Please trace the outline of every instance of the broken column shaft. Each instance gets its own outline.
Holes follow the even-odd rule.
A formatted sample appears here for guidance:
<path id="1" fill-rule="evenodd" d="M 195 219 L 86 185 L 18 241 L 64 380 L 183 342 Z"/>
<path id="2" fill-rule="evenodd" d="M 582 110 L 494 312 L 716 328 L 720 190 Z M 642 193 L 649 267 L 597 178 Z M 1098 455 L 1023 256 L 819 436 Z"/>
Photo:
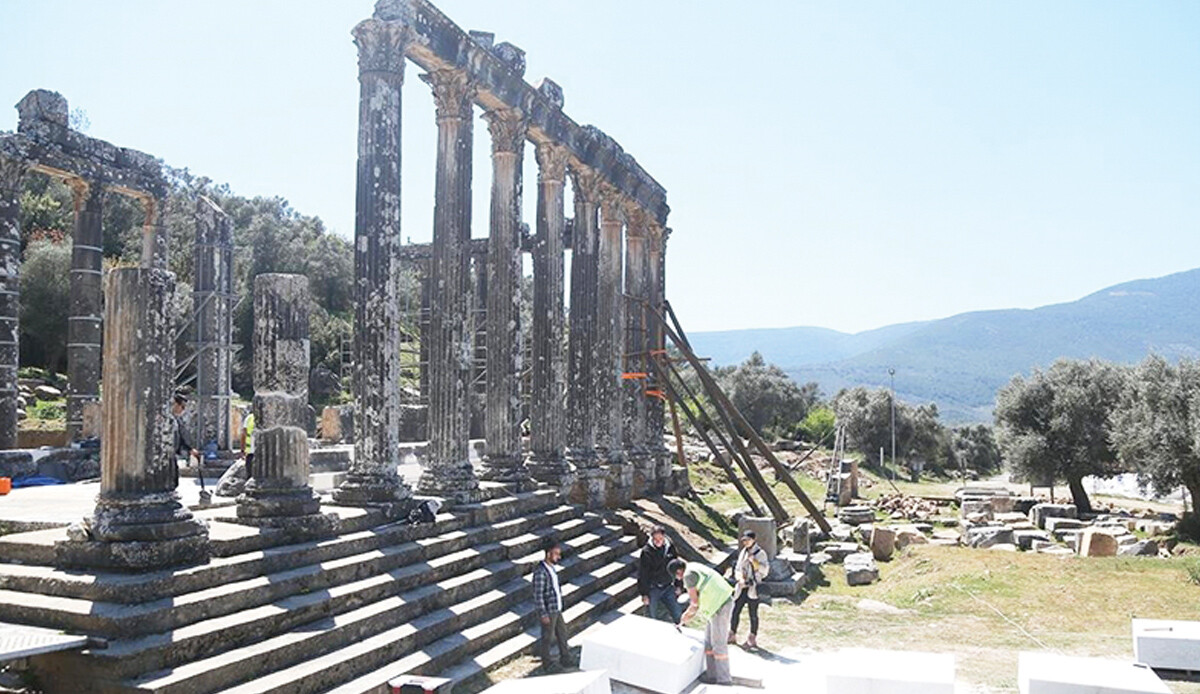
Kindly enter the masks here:
<path id="1" fill-rule="evenodd" d="M 20 216 L 20 192 L 25 168 L 22 163 L 0 159 L 0 450 L 16 448 L 17 442 L 19 399 L 18 377 L 19 359 L 19 317 L 20 313 L 19 278 L 21 261 Z"/>
<path id="2" fill-rule="evenodd" d="M 597 261 L 598 239 L 597 219 L 600 183 L 597 175 L 589 170 L 572 168 L 572 175 L 575 209 L 572 242 L 571 294 L 569 320 L 569 375 L 567 399 L 567 458 L 575 465 L 578 478 L 571 494 L 571 501 L 593 507 L 603 504 L 606 490 L 605 473 L 600 467 L 596 449 L 596 414 L 595 400 L 598 396 L 596 371 L 597 311 Z"/>
<path id="3" fill-rule="evenodd" d="M 406 24 L 372 18 L 362 22 L 353 30 L 359 53 L 360 93 L 358 159 L 356 190 L 354 349 L 355 452 L 346 480 L 333 492 L 336 502 L 348 504 L 372 504 L 400 502 L 412 496 L 398 475 L 399 458 L 401 338 L 397 282 L 394 273 L 398 270 L 400 243 L 401 88 L 404 76 L 404 48 L 411 35 Z"/>
<path id="4" fill-rule="evenodd" d="M 101 290 L 102 258 L 102 222 L 104 187 L 102 182 L 71 178 L 69 182 L 73 190 L 75 214 L 72 249 L 72 261 L 69 280 L 68 367 L 69 384 L 66 411 L 68 437 L 72 440 L 79 438 L 84 422 L 84 410 L 99 401 L 99 384 L 102 365 L 102 303 Z"/>
<path id="5" fill-rule="evenodd" d="M 429 386 L 429 439 L 427 468 L 422 472 L 418 487 L 422 493 L 450 498 L 460 502 L 477 500 L 479 494 L 469 455 L 468 391 L 472 373 L 472 348 L 470 336 L 470 240 L 474 85 L 465 72 L 447 69 L 432 72 L 422 77 L 432 88 L 437 110 L 438 140 L 433 238 L 432 242 Z"/>
<path id="6" fill-rule="evenodd" d="M 243 495 L 238 498 L 237 514 L 240 518 L 275 523 L 317 513 L 320 501 L 309 485 L 309 452 L 305 424 L 307 414 L 309 361 L 310 357 L 308 280 L 304 276 L 292 274 L 261 274 L 254 279 L 254 365 L 255 459 Z"/>
<path id="7" fill-rule="evenodd" d="M 537 224 L 533 256 L 532 396 L 530 400 L 530 472 L 538 480 L 568 492 L 575 478 L 565 457 L 566 429 L 566 358 L 563 341 L 564 319 L 564 191 L 567 157 L 566 149 L 560 145 L 540 144 L 535 151 L 539 168 L 538 179 Z"/>
<path id="8" fill-rule="evenodd" d="M 174 276 L 165 270 L 150 268 L 116 268 L 105 277 L 104 364 L 105 397 L 102 401 L 101 483 L 94 514 L 86 523 L 87 528 L 71 530 L 72 540 L 55 545 L 60 562 L 66 565 L 139 569 L 156 568 L 206 560 L 209 552 L 207 529 L 181 502 L 177 493 L 178 471 L 174 451 L 175 420 L 170 411 L 175 375 L 173 314 Z"/>
<path id="9" fill-rule="evenodd" d="M 511 489 L 523 491 L 532 488 L 533 481 L 525 464 L 521 435 L 521 379 L 523 351 L 520 317 L 522 271 L 521 238 L 522 168 L 527 125 L 522 113 L 509 109 L 486 113 L 492 141 L 493 170 L 487 264 L 486 395 L 485 424 L 486 442 L 483 479 L 507 484 Z"/>

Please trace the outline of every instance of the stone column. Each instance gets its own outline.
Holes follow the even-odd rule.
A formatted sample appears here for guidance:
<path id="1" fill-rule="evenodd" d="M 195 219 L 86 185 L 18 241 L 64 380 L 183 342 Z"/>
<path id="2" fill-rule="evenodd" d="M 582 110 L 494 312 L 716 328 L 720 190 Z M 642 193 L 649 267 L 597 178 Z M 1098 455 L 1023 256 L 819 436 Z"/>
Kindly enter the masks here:
<path id="1" fill-rule="evenodd" d="M 101 472 L 100 491 L 93 516 L 68 531 L 69 540 L 55 545 L 59 561 L 67 566 L 90 566 L 140 570 L 204 561 L 209 553 L 207 526 L 193 518 L 177 495 L 178 471 L 173 448 L 175 420 L 170 411 L 175 377 L 174 342 L 172 324 L 174 276 L 161 268 L 113 268 L 105 279 L 104 360 L 105 396 L 102 401 Z"/>
<path id="2" fill-rule="evenodd" d="M 194 442 L 201 449 L 213 442 L 220 451 L 230 451 L 230 414 L 232 350 L 232 221 L 212 200 L 199 196 L 195 210 L 196 234 L 194 254 L 193 306 L 196 317 L 196 428 Z"/>
<path id="3" fill-rule="evenodd" d="M 360 106 L 356 194 L 354 351 L 355 455 L 345 481 L 333 492 L 335 501 L 345 504 L 375 504 L 400 502 L 411 498 L 411 492 L 398 475 L 399 458 L 401 341 L 398 288 L 394 274 L 398 268 L 400 244 L 401 89 L 404 76 L 404 51 L 412 31 L 404 22 L 370 18 L 356 26 L 353 33 L 359 52 Z"/>
<path id="4" fill-rule="evenodd" d="M 575 211 L 572 239 L 572 261 L 569 324 L 569 376 L 567 398 L 567 458 L 576 467 L 577 481 L 571 493 L 571 501 L 591 507 L 602 505 L 605 500 L 606 474 L 601 468 L 596 449 L 596 387 L 598 380 L 595 373 L 597 331 L 597 275 L 599 179 L 595 173 L 581 168 L 572 168 Z"/>
<path id="5" fill-rule="evenodd" d="M 649 229 L 647 272 L 647 286 L 650 305 L 648 310 L 662 315 L 661 307 L 665 297 L 665 248 L 669 230 L 652 224 Z M 649 398 L 647 402 L 647 443 L 652 456 L 656 460 L 657 477 L 665 488 L 672 476 L 672 455 L 663 442 L 663 434 L 665 423 L 665 402 L 660 398 Z M 651 351 L 665 350 L 664 333 L 658 319 L 651 315 L 647 315 L 648 341 Z M 662 390 L 662 384 L 652 380 L 650 385 L 657 390 Z"/>
<path id="6" fill-rule="evenodd" d="M 564 319 L 564 187 L 568 154 L 565 146 L 540 143 L 535 150 L 539 167 L 536 233 L 533 252 L 534 283 L 532 341 L 532 382 L 529 469 L 536 479 L 568 492 L 575 479 L 565 457 L 566 431 L 566 357 L 563 341 Z"/>
<path id="7" fill-rule="evenodd" d="M 17 448 L 17 440 L 19 400 L 18 376 L 19 358 L 19 317 L 20 313 L 19 282 L 21 259 L 19 218 L 21 185 L 25 171 L 24 163 L 0 158 L 0 450 Z"/>
<path id="8" fill-rule="evenodd" d="M 623 406 L 622 375 L 624 368 L 624 341 L 623 252 L 622 237 L 624 223 L 620 195 L 607 187 L 602 190 L 600 211 L 601 217 L 597 256 L 598 260 L 598 279 L 596 361 L 594 372 L 597 378 L 595 399 L 597 435 L 597 450 L 602 452 L 609 469 L 608 506 L 621 506 L 632 498 L 632 471 L 625 454 L 622 421 Z"/>
<path id="9" fill-rule="evenodd" d="M 464 71 L 440 70 L 422 76 L 432 88 L 437 109 L 438 144 L 431 271 L 429 451 L 427 465 L 417 486 L 422 493 L 446 497 L 462 503 L 477 500 L 479 493 L 469 456 L 468 394 L 472 372 L 472 346 L 470 336 L 470 263 L 471 191 L 473 124 L 472 113 L 475 88 Z"/>
<path id="10" fill-rule="evenodd" d="M 145 216 L 143 231 L 143 241 L 141 263 L 142 267 L 154 267 L 162 269 L 168 269 L 169 257 L 169 245 L 164 223 L 164 217 L 167 200 L 163 198 L 147 197 L 142 198 Z"/>
<path id="11" fill-rule="evenodd" d="M 73 190 L 75 214 L 72 253 L 72 262 L 69 279 L 68 372 L 69 383 L 66 412 L 68 437 L 72 440 L 79 438 L 83 427 L 85 409 L 94 408 L 99 400 L 99 384 L 101 367 L 102 307 L 101 287 L 102 259 L 102 221 L 104 186 L 102 182 L 73 179 L 69 182 Z"/>
<path id="12" fill-rule="evenodd" d="M 633 494 L 638 497 L 659 492 L 655 462 L 650 453 L 647 440 L 647 399 L 645 392 L 651 367 L 648 361 L 645 302 L 649 299 L 647 288 L 648 276 L 648 216 L 635 204 L 629 203 L 625 210 L 628 223 L 625 253 L 625 323 L 624 348 L 626 355 L 626 371 L 629 376 L 623 380 L 623 428 L 625 449 L 629 461 L 633 466 Z"/>
<path id="13" fill-rule="evenodd" d="M 254 410 L 257 429 L 254 466 L 244 492 L 238 499 L 237 514 L 240 519 L 262 525 L 291 525 L 302 517 L 317 514 L 320 502 L 309 484 L 309 448 L 304 424 L 307 416 L 310 353 L 308 279 L 300 274 L 261 274 L 254 278 L 254 324 L 253 347 Z"/>
<path id="14" fill-rule="evenodd" d="M 531 489 L 534 483 L 525 464 L 521 433 L 521 373 L 523 369 L 523 343 L 521 337 L 520 314 L 522 273 L 521 236 L 522 169 L 527 122 L 521 112 L 505 109 L 486 113 L 492 144 L 493 169 L 487 265 L 488 286 L 486 320 L 486 380 L 487 392 L 485 412 L 486 444 L 482 479 L 504 483 L 519 492 Z"/>

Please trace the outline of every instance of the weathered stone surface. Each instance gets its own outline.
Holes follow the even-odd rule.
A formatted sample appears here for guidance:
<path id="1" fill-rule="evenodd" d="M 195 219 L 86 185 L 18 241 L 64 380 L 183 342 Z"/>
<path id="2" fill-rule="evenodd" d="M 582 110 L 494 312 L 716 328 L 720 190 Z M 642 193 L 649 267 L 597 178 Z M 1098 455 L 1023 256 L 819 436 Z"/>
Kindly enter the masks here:
<path id="1" fill-rule="evenodd" d="M 85 403 L 98 401 L 101 370 L 102 307 L 101 284 L 102 246 L 102 222 L 105 187 L 102 181 L 95 180 L 87 182 L 76 178 L 72 185 L 76 211 L 73 238 L 72 266 L 69 280 L 70 288 L 70 313 L 68 325 L 68 369 L 69 387 L 66 411 L 68 435 L 74 440 L 78 438 L 82 424 L 82 410 Z"/>
<path id="2" fill-rule="evenodd" d="M 844 571 L 848 586 L 868 585 L 879 580 L 879 570 L 874 558 L 869 552 L 859 552 L 848 555 L 844 561 Z"/>
<path id="3" fill-rule="evenodd" d="M 1027 551 L 1036 549 L 1035 543 L 1040 542 L 1048 543 L 1052 541 L 1050 535 L 1044 531 L 1038 530 L 1018 530 L 1013 530 L 1013 535 L 1015 542 L 1020 549 Z"/>
<path id="4" fill-rule="evenodd" d="M 208 557 L 207 528 L 181 504 L 175 489 L 179 480 L 173 446 L 175 421 L 170 411 L 174 380 L 174 341 L 170 317 L 174 292 L 174 275 L 154 268 L 119 268 L 111 270 L 105 281 L 105 348 L 111 357 L 105 360 L 104 430 L 101 468 L 101 489 L 94 513 L 73 536 L 77 538 L 56 544 L 56 559 L 65 566 L 94 566 L 138 570 L 201 561 Z"/>
<path id="5" fill-rule="evenodd" d="M 1118 551 L 1118 555 L 1145 556 L 1157 556 L 1159 553 L 1159 544 L 1154 540 L 1139 540 L 1130 544 L 1121 546 Z"/>
<path id="6" fill-rule="evenodd" d="M 18 479 L 36 474 L 38 469 L 30 453 L 26 451 L 7 451 L 0 451 L 0 477 L 7 477 L 13 479 Z"/>
<path id="7" fill-rule="evenodd" d="M 848 556 L 860 551 L 860 547 L 857 543 L 845 542 L 822 542 L 815 545 L 816 550 L 827 555 L 832 563 L 841 563 Z"/>
<path id="8" fill-rule="evenodd" d="M 235 497 L 243 493 L 248 476 L 244 459 L 238 459 L 221 476 L 214 492 L 215 496 L 228 497 Z"/>
<path id="9" fill-rule="evenodd" d="M 430 264 L 431 306 L 429 328 L 429 460 L 417 485 L 422 494 L 451 498 L 461 502 L 476 501 L 480 495 L 468 452 L 468 384 L 472 381 L 471 346 L 469 300 L 471 296 L 468 243 L 471 226 L 471 191 L 473 127 L 472 108 L 476 85 L 464 71 L 444 68 L 421 76 L 432 88 L 437 112 L 438 140 L 433 242 L 433 254 Z"/>
<path id="10" fill-rule="evenodd" d="M 1074 530 L 1081 529 L 1087 526 L 1088 524 L 1073 518 L 1053 517 L 1046 518 L 1043 526 L 1046 531 L 1053 533 L 1069 530 Z"/>
<path id="11" fill-rule="evenodd" d="M 211 444 L 219 451 L 230 451 L 230 408 L 232 368 L 233 282 L 233 264 L 232 221 L 216 203 L 203 196 L 197 196 L 195 212 L 196 229 L 193 298 L 197 347 L 195 404 L 196 414 L 192 439 L 196 447 L 202 449 Z"/>
<path id="12" fill-rule="evenodd" d="M 336 443 L 342 441 L 341 415 L 336 406 L 326 406 L 322 410 L 318 427 L 319 438 L 325 442 Z"/>
<path id="13" fill-rule="evenodd" d="M 806 519 L 799 519 L 793 528 L 792 551 L 798 554 L 809 554 L 811 546 L 811 523 Z"/>
<path id="14" fill-rule="evenodd" d="M 845 524 L 857 526 L 866 523 L 873 523 L 875 519 L 874 508 L 867 506 L 846 506 L 838 509 L 838 519 Z"/>
<path id="15" fill-rule="evenodd" d="M 576 485 L 577 492 L 590 494 L 596 491 L 594 482 L 584 480 L 584 471 L 599 466 L 596 449 L 596 425 L 594 401 L 597 393 L 596 369 L 597 309 L 597 272 L 599 179 L 587 170 L 572 169 L 575 212 L 571 239 L 572 258 L 570 289 L 569 338 L 568 350 L 569 361 L 567 397 L 567 458 L 575 467 L 581 478 Z M 590 506 L 600 505 L 603 498 L 583 498 L 577 495 L 572 500 Z"/>
<path id="16" fill-rule="evenodd" d="M 1095 529 L 1086 529 L 1079 536 L 1078 552 L 1081 556 L 1098 557 L 1116 556 L 1118 547 L 1117 539 L 1111 534 Z"/>
<path id="17" fill-rule="evenodd" d="M 622 245 L 623 215 L 621 209 L 621 198 L 610 188 L 603 185 L 600 189 L 600 230 L 597 247 L 597 300 L 595 354 L 595 393 L 592 398 L 597 436 L 596 445 L 605 461 L 611 463 L 625 460 L 622 377 L 625 345 L 624 336 L 623 262 Z"/>
<path id="18" fill-rule="evenodd" d="M 979 516 L 990 520 L 993 516 L 993 509 L 991 499 L 987 500 L 964 500 L 961 505 L 960 512 L 960 517 L 967 519 Z"/>
<path id="19" fill-rule="evenodd" d="M 359 54 L 359 140 L 356 186 L 354 356 L 355 459 L 346 479 L 334 492 L 336 502 L 348 504 L 389 504 L 408 500 L 412 493 L 399 479 L 400 331 L 398 272 L 401 239 L 400 196 L 401 89 L 404 78 L 404 51 L 411 36 L 409 25 L 387 13 L 361 22 L 353 31 Z"/>
<path id="20" fill-rule="evenodd" d="M 998 544 L 1014 544 L 1014 533 L 1010 528 L 1003 526 L 986 526 L 967 529 L 964 539 L 966 545 L 976 548 L 986 548 Z"/>
<path id="21" fill-rule="evenodd" d="M 888 561 L 891 559 L 896 547 L 896 533 L 891 527 L 876 525 L 873 529 L 871 534 L 870 549 L 875 559 L 879 561 Z"/>
<path id="22" fill-rule="evenodd" d="M 1030 521 L 1040 528 L 1045 528 L 1046 523 L 1046 519 L 1053 517 L 1060 518 L 1069 518 L 1073 519 L 1078 517 L 1077 508 L 1072 504 L 1057 504 L 1042 503 L 1034 505 L 1030 510 L 1029 515 Z"/>
<path id="23" fill-rule="evenodd" d="M 925 534 L 919 529 L 913 526 L 901 526 L 895 529 L 896 534 L 895 545 L 897 550 L 902 550 L 906 547 L 911 545 L 928 544 L 929 540 Z"/>

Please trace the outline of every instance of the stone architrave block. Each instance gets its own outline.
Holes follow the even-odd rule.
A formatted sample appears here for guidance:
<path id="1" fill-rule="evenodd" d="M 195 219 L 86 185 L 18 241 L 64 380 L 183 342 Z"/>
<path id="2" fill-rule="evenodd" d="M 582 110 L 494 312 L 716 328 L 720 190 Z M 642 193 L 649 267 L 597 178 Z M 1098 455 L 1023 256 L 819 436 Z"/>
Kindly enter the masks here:
<path id="1" fill-rule="evenodd" d="M 678 630 L 670 623 L 633 615 L 627 615 L 582 637 L 581 670 L 606 670 L 611 679 L 662 694 L 680 694 L 699 678 L 704 668 L 704 649 L 703 634 L 691 629 Z"/>
<path id="2" fill-rule="evenodd" d="M 1116 556 L 1118 548 L 1117 539 L 1111 534 L 1095 529 L 1087 529 L 1082 532 L 1078 541 L 1078 548 L 1080 556 L 1097 557 L 1103 557 Z"/>
<path id="3" fill-rule="evenodd" d="M 955 662 L 953 654 L 863 649 L 844 649 L 830 656 L 826 663 L 826 694 L 954 694 Z"/>
<path id="4" fill-rule="evenodd" d="M 608 673 L 602 670 L 598 671 L 587 671 L 528 678 L 501 682 L 485 690 L 480 694 L 611 694 L 612 690 Z"/>
<path id="5" fill-rule="evenodd" d="M 1150 668 L 1127 661 L 1068 656 L 1042 652 L 1023 652 L 1019 654 L 1018 681 L 1020 694 L 1170 694 L 1170 690 Z"/>
<path id="6" fill-rule="evenodd" d="M 1074 519 L 1078 517 L 1077 507 L 1073 504 L 1059 504 L 1041 503 L 1033 506 L 1029 512 L 1029 519 L 1039 528 L 1045 528 L 1046 524 L 1046 519 L 1053 517 L 1068 518 Z"/>
<path id="7" fill-rule="evenodd" d="M 1132 627 L 1135 661 L 1155 669 L 1190 671 L 1200 670 L 1200 622 L 1194 621 L 1139 619 L 1132 619 Z"/>

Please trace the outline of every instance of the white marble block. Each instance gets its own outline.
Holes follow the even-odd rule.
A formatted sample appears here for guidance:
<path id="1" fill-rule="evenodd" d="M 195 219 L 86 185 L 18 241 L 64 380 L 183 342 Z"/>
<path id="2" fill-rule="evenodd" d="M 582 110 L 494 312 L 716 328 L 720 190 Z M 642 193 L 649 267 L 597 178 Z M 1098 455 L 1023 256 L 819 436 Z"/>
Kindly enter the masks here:
<path id="1" fill-rule="evenodd" d="M 955 662 L 952 654 L 864 649 L 844 649 L 830 656 L 826 662 L 826 694 L 954 694 Z"/>
<path id="2" fill-rule="evenodd" d="M 611 679 L 646 689 L 661 694 L 679 694 L 696 680 L 704 670 L 704 646 L 702 633 L 688 629 L 677 631 L 673 624 L 634 615 L 627 615 L 582 637 L 581 668 L 587 670 L 606 670 Z"/>
<path id="3" fill-rule="evenodd" d="M 1019 654 L 1018 681 L 1020 694 L 1170 694 L 1170 690 L 1150 668 L 1126 661 L 1068 656 L 1039 652 L 1024 652 Z"/>
<path id="4" fill-rule="evenodd" d="M 1168 620 L 1134 619 L 1132 625 L 1135 660 L 1156 669 L 1186 670 L 1195 671 L 1200 670 L 1200 622 L 1190 621 Z"/>
<path id="5" fill-rule="evenodd" d="M 485 690 L 482 694 L 612 694 L 608 673 L 604 671 L 583 671 L 578 672 L 521 679 L 501 682 Z"/>

